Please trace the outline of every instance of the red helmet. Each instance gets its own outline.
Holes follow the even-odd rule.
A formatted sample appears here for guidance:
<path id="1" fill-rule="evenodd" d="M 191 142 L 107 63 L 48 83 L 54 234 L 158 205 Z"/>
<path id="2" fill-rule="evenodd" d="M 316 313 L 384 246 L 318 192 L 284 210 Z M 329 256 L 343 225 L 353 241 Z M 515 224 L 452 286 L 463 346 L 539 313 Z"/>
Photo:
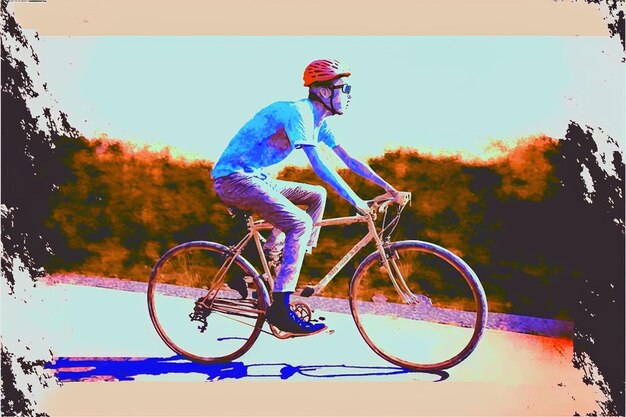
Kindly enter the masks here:
<path id="1" fill-rule="evenodd" d="M 350 70 L 342 65 L 336 60 L 324 59 L 311 62 L 306 68 L 303 76 L 304 86 L 310 86 L 312 83 L 317 82 L 329 81 L 342 76 L 350 76 L 351 74 Z"/>

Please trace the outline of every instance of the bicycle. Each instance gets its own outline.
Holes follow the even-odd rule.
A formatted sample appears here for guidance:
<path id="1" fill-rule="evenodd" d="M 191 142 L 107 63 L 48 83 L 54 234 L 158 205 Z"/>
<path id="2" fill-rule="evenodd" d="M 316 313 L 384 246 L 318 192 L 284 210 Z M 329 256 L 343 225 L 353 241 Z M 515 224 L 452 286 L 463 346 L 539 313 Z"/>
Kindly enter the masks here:
<path id="1" fill-rule="evenodd" d="M 367 224 L 368 231 L 316 285 L 304 288 L 299 297 L 309 297 L 320 292 L 357 253 L 372 241 L 377 248 L 359 264 L 351 280 L 349 291 L 350 311 L 360 334 L 368 346 L 382 358 L 406 369 L 421 371 L 438 371 L 457 365 L 474 351 L 483 333 L 487 317 L 487 302 L 484 290 L 476 274 L 459 256 L 436 244 L 415 240 L 391 242 L 391 235 L 398 225 L 403 210 L 410 201 L 411 193 L 403 193 L 404 200 L 398 204 L 395 217 L 388 216 L 389 207 L 395 202 L 387 193 L 370 201 L 371 213 L 321 220 L 319 226 L 344 226 L 357 223 Z M 191 241 L 172 248 L 159 259 L 151 272 L 147 295 L 150 317 L 160 337 L 175 352 L 194 361 L 209 363 L 230 361 L 243 355 L 254 343 L 262 332 L 281 338 L 281 332 L 269 324 L 270 331 L 264 330 L 265 312 L 271 301 L 273 275 L 262 248 L 264 239 L 260 232 L 274 227 L 263 220 L 255 220 L 251 213 L 228 208 L 232 215 L 243 214 L 247 227 L 247 235 L 236 244 L 229 246 L 207 241 Z M 252 264 L 242 256 L 242 252 L 251 240 L 255 242 L 264 274 L 259 274 Z M 304 319 L 311 319 L 311 307 L 301 300 L 292 304 L 292 309 Z M 234 278 L 244 276 L 245 287 L 236 290 L 227 285 Z M 381 216 L 382 220 L 380 227 L 376 223 Z"/>

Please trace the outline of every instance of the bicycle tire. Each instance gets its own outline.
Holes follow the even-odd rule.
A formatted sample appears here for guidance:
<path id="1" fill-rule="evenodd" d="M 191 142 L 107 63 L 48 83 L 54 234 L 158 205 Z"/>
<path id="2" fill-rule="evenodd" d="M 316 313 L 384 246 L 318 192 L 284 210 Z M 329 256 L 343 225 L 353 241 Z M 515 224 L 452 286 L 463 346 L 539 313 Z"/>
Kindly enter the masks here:
<path id="1" fill-rule="evenodd" d="M 260 334 L 265 318 L 265 311 L 269 303 L 269 296 L 254 267 L 244 258 L 239 256 L 229 265 L 208 306 L 199 305 L 198 301 L 207 294 L 215 282 L 215 274 L 228 258 L 230 254 L 229 248 L 218 243 L 203 241 L 193 241 L 176 246 L 165 253 L 156 263 L 151 273 L 147 293 L 149 314 L 156 331 L 168 347 L 175 352 L 193 361 L 204 363 L 226 362 L 238 358 L 250 349 Z M 241 277 L 245 285 L 240 291 L 230 288 L 226 282 L 233 277 Z"/>
<path id="2" fill-rule="evenodd" d="M 369 255 L 357 268 L 350 285 L 350 304 L 352 316 L 361 335 L 370 348 L 385 360 L 407 369 L 418 371 L 440 371 L 457 365 L 464 360 L 474 351 L 483 334 L 487 318 L 487 301 L 483 287 L 474 271 L 458 256 L 443 247 L 423 241 L 410 240 L 391 243 L 386 253 L 391 268 L 402 273 L 414 303 L 407 303 L 393 285 L 380 255 L 377 251 Z"/>

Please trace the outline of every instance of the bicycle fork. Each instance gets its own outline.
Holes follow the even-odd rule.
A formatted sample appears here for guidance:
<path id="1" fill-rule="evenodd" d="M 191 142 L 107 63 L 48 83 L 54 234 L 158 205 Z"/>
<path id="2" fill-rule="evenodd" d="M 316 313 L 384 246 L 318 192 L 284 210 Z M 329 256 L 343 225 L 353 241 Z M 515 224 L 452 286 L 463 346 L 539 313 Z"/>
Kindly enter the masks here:
<path id="1" fill-rule="evenodd" d="M 375 225 L 372 219 L 368 222 L 368 226 L 375 242 L 378 251 L 381 257 L 381 262 L 387 272 L 392 284 L 397 292 L 407 303 L 412 304 L 417 303 L 416 299 L 409 288 L 396 261 L 398 258 L 397 252 L 392 249 L 390 240 L 385 240 L 384 243 L 376 232 Z"/>

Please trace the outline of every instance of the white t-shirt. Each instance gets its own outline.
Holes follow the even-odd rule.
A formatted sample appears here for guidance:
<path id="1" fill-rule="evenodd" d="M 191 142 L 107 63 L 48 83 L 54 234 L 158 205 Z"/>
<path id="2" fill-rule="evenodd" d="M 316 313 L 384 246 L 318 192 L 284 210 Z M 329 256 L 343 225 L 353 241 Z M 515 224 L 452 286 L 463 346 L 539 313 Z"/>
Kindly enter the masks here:
<path id="1" fill-rule="evenodd" d="M 315 125 L 312 104 L 308 98 L 293 102 L 287 101 L 281 101 L 273 103 L 259 111 L 253 118 L 244 125 L 230 142 L 212 170 L 212 175 L 214 179 L 237 172 L 257 174 L 263 172 L 264 168 L 274 165 L 284 160 L 294 149 L 298 149 L 305 145 L 317 146 L 320 142 L 332 148 L 337 146 L 334 136 L 324 120 L 317 129 Z"/>

